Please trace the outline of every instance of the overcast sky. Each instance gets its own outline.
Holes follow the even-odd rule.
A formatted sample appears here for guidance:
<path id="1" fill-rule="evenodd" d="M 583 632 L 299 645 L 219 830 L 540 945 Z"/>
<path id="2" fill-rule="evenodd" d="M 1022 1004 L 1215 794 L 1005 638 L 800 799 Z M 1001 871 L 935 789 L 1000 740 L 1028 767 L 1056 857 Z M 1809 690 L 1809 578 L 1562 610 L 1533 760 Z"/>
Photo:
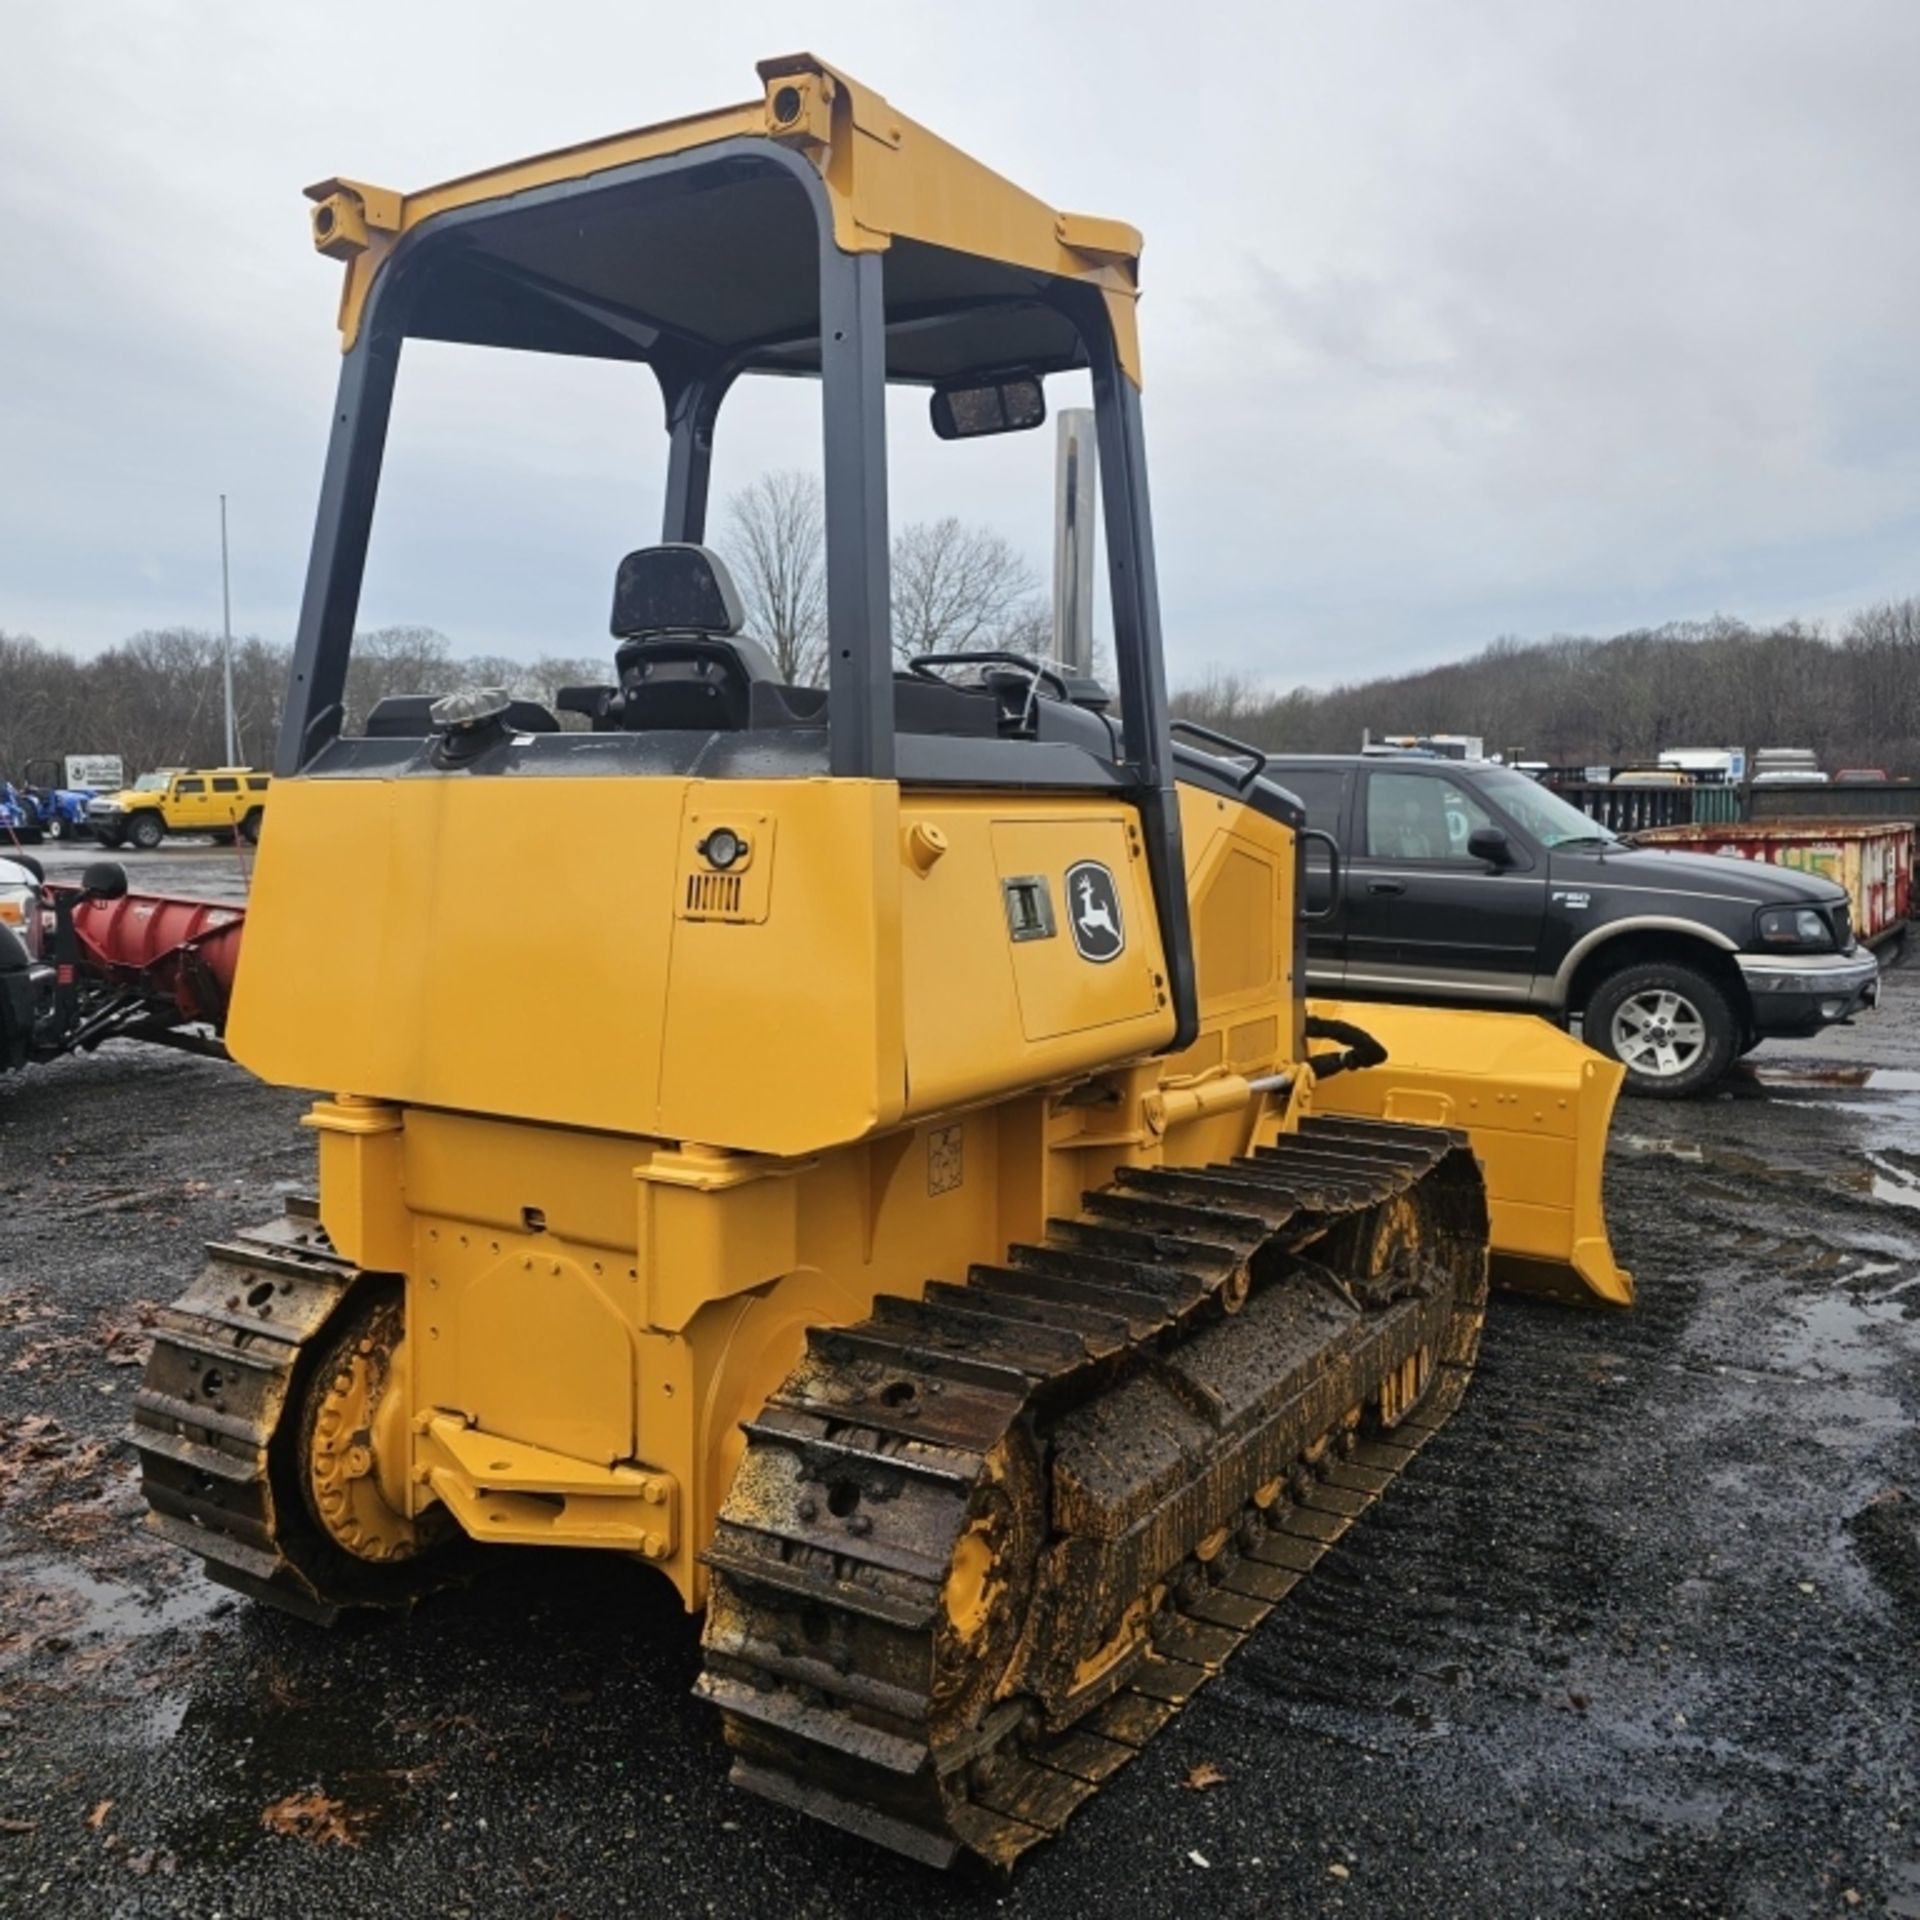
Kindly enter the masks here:
<path id="1" fill-rule="evenodd" d="M 1825 616 L 1920 588 L 1920 7 L 1911 0 L 1416 3 L 809 5 L 336 1 L 323 8 L 176 0 L 4 0 L 0 94 L 0 627 L 87 652 L 147 625 L 219 625 L 217 494 L 232 496 L 235 627 L 283 640 L 294 624 L 337 364 L 337 268 L 311 251 L 301 187 L 336 172 L 405 190 L 526 153 L 756 95 L 754 58 L 806 45 L 1045 199 L 1142 227 L 1147 415 L 1166 634 L 1176 679 L 1218 664 L 1275 684 L 1328 683 L 1461 654 L 1502 633 L 1594 632 L 1712 613 Z M 468 651 L 597 653 L 617 556 L 654 535 L 664 444 L 644 371 L 501 360 L 437 348 L 405 369 L 362 623 L 431 623 Z M 902 409 L 891 436 L 896 520 L 947 509 L 994 524 L 1044 569 L 1051 507 L 1050 435 L 955 450 L 931 440 L 919 406 Z M 817 463 L 817 408 L 792 390 L 750 396 L 722 427 L 720 493 L 764 466 Z"/>

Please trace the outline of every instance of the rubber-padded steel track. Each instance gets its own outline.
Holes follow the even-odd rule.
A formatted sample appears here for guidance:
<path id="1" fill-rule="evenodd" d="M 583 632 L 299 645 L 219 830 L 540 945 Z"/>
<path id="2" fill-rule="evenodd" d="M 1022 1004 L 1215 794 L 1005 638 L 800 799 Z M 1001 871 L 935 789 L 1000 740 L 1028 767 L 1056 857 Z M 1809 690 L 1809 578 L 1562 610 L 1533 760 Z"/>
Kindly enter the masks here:
<path id="1" fill-rule="evenodd" d="M 141 1460 L 150 1528 L 200 1557 L 215 1580 L 327 1625 L 359 1597 L 352 1589 L 328 1591 L 316 1580 L 310 1556 L 300 1550 L 311 1530 L 290 1494 L 276 1444 L 301 1378 L 302 1363 L 359 1275 L 327 1242 L 312 1201 L 290 1200 L 283 1219 L 208 1247 L 208 1263 L 184 1296 L 160 1314 L 154 1346 L 135 1399 L 131 1436 Z"/>
<path id="2" fill-rule="evenodd" d="M 1274 1146 L 1221 1166 L 1126 1170 L 1038 1243 L 913 1299 L 884 1297 L 862 1324 L 811 1330 L 805 1356 L 756 1420 L 707 1557 L 713 1578 L 699 1691 L 722 1710 L 738 1784 L 938 1866 L 968 1852 L 1002 1868 L 1055 1831 L 1172 1716 L 1390 1483 L 1460 1401 L 1476 1352 L 1486 1296 L 1486 1206 L 1465 1134 L 1360 1120 L 1309 1119 Z"/>

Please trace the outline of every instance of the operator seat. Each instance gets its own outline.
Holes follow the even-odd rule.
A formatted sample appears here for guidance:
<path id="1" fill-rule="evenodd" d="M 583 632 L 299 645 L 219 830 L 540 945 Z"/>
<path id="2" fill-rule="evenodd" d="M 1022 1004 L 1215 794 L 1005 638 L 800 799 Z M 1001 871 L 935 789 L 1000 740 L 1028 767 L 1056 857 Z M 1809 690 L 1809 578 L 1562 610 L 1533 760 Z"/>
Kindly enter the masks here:
<path id="1" fill-rule="evenodd" d="M 668 543 L 640 549 L 626 555 L 617 569 L 610 630 L 620 643 L 614 657 L 620 685 L 607 714 L 622 730 L 740 730 L 751 725 L 755 684 L 777 683 L 779 677 L 767 649 L 741 632 L 746 622 L 740 598 L 723 560 L 709 548 L 689 543 Z"/>

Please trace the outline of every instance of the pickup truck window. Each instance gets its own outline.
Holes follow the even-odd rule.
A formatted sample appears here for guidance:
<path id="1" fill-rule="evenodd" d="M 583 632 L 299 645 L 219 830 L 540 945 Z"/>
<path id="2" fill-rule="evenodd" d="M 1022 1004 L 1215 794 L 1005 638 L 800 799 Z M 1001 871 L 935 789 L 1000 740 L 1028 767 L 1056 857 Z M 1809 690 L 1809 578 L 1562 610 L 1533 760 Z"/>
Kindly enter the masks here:
<path id="1" fill-rule="evenodd" d="M 1309 825 L 1339 835 L 1349 775 L 1340 769 L 1289 767 L 1275 770 L 1271 777 L 1300 801 L 1305 809 Z"/>
<path id="2" fill-rule="evenodd" d="M 1472 831 L 1494 824 L 1486 809 L 1454 782 L 1428 773 L 1389 773 L 1376 770 L 1369 774 L 1366 815 L 1366 850 L 1372 857 L 1411 862 L 1464 858 Z"/>
<path id="3" fill-rule="evenodd" d="M 1480 788 L 1534 839 L 1550 850 L 1577 844 L 1597 846 L 1614 844 L 1617 838 L 1580 810 L 1525 775 L 1507 770 L 1496 770 L 1481 775 Z"/>

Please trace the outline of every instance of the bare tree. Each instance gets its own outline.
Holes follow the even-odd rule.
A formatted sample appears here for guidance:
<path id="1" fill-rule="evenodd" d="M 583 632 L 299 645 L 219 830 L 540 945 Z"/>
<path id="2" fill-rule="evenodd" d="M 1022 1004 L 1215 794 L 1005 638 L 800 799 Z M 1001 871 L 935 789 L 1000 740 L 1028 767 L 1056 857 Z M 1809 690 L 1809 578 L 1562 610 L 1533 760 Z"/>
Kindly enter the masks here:
<path id="1" fill-rule="evenodd" d="M 781 679 L 791 684 L 816 685 L 824 679 L 827 619 L 824 502 L 820 480 L 798 469 L 763 472 L 727 501 L 726 530 L 718 544 L 742 593 L 748 633 L 768 647 Z"/>
<path id="2" fill-rule="evenodd" d="M 394 625 L 355 633 L 348 669 L 345 700 L 351 725 L 363 727 L 372 708 L 382 699 L 392 695 L 446 692 L 463 681 L 446 636 L 430 626 Z"/>
<path id="3" fill-rule="evenodd" d="M 903 526 L 892 543 L 892 645 L 902 659 L 921 654 L 1027 643 L 1020 650 L 1030 650 L 1032 637 L 1042 631 L 1043 613 L 1037 603 L 1037 582 L 1027 562 L 996 532 L 949 517 Z"/>
<path id="4" fill-rule="evenodd" d="M 557 712 L 557 695 L 562 688 L 572 686 L 603 686 L 611 679 L 607 658 L 570 658 L 547 655 L 528 663 L 505 656 L 477 655 L 455 661 L 453 683 L 464 687 L 500 686 L 516 699 L 534 702 L 555 712 L 563 730 L 585 730 L 590 724 L 584 715 Z"/>
<path id="5" fill-rule="evenodd" d="M 1175 716 L 1230 733 L 1263 716 L 1271 701 L 1250 676 L 1210 666 L 1200 684 L 1176 690 L 1170 697 L 1170 706 Z"/>

